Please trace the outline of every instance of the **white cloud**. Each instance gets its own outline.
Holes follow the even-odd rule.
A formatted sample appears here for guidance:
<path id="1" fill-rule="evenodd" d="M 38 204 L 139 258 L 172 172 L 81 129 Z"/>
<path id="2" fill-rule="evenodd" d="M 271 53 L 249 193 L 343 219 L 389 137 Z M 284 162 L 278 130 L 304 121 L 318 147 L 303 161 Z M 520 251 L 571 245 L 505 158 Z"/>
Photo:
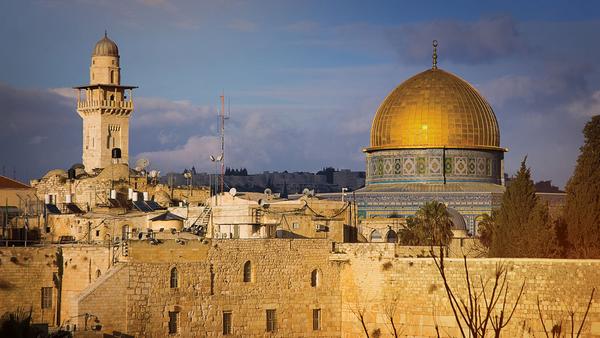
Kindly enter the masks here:
<path id="1" fill-rule="evenodd" d="M 600 90 L 597 90 L 588 96 L 570 103 L 567 107 L 568 111 L 572 114 L 579 117 L 589 117 L 600 114 Z"/>
<path id="2" fill-rule="evenodd" d="M 136 113 L 134 115 L 135 123 L 131 125 L 134 127 L 146 127 L 152 125 L 170 124 L 171 125 L 180 125 L 199 122 L 216 116 L 216 112 L 208 106 L 195 105 L 189 101 L 182 100 L 178 101 L 169 100 L 164 98 L 148 97 L 135 98 Z"/>

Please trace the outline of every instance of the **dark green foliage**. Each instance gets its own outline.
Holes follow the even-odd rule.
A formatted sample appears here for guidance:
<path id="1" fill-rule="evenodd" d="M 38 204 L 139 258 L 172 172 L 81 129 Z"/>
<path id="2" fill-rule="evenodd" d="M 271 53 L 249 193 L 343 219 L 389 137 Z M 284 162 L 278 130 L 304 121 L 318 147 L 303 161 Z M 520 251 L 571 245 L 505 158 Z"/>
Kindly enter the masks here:
<path id="1" fill-rule="evenodd" d="M 404 245 L 427 245 L 429 246 L 448 245 L 452 238 L 452 223 L 447 209 L 445 205 L 436 201 L 430 201 L 421 207 L 413 217 L 407 219 L 407 225 L 405 229 L 400 230 L 399 235 L 400 243 Z"/>
<path id="2" fill-rule="evenodd" d="M 564 220 L 566 224 L 566 230 L 570 247 L 570 256 L 582 258 L 600 258 L 600 115 L 592 117 L 583 130 L 584 138 L 584 144 L 580 149 L 580 153 L 573 176 L 569 180 L 566 187 L 566 205 L 564 211 Z"/>
<path id="3" fill-rule="evenodd" d="M 515 178 L 507 189 L 503 196 L 501 207 L 494 219 L 494 225 L 485 230 L 491 230 L 491 240 L 487 238 L 489 242 L 489 255 L 493 257 L 554 257 L 560 254 L 560 247 L 557 240 L 555 225 L 550 221 L 547 205 L 540 202 L 535 194 L 535 188 L 531 176 L 530 170 L 526 165 L 526 158 L 522 161 L 520 169 Z"/>
<path id="4" fill-rule="evenodd" d="M 26 310 L 19 308 L 15 312 L 5 312 L 0 318 L 0 337 L 25 338 L 36 337 L 40 332 L 31 326 L 31 321 L 32 309 Z"/>

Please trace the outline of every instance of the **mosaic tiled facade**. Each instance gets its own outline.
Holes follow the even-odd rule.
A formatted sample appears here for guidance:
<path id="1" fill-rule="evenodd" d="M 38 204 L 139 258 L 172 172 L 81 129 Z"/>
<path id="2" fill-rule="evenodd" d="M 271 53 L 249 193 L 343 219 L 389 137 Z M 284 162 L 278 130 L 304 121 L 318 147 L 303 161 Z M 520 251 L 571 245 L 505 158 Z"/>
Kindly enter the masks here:
<path id="1" fill-rule="evenodd" d="M 439 202 L 444 203 L 450 208 L 454 209 L 464 217 L 468 233 L 474 234 L 476 230 L 476 226 L 482 215 L 491 213 L 491 209 L 499 208 L 502 196 L 501 192 L 415 192 L 365 192 L 357 191 L 354 196 L 359 212 L 359 218 L 388 217 L 392 215 L 396 217 L 408 217 L 413 216 L 422 205 L 429 201 L 435 200 Z"/>
<path id="2" fill-rule="evenodd" d="M 366 173 L 367 177 L 366 184 L 422 183 L 432 183 L 475 182 L 501 184 L 503 153 L 499 151 L 456 149 L 404 149 L 400 150 L 389 150 L 366 153 Z"/>

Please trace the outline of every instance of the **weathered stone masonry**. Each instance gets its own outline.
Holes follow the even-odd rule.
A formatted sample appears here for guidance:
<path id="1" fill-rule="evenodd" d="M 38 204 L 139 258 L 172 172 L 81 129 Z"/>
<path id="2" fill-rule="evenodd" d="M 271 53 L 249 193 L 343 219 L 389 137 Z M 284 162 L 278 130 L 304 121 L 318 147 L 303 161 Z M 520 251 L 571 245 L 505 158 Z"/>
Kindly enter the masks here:
<path id="1" fill-rule="evenodd" d="M 178 335 L 186 337 L 213 337 L 222 335 L 223 311 L 231 311 L 233 336 L 324 337 L 363 337 L 362 326 L 353 313 L 364 307 L 366 326 L 371 333 L 387 337 L 391 336 L 385 311 L 396 298 L 395 322 L 405 337 L 435 337 L 435 322 L 440 326 L 443 335 L 455 337 L 458 333 L 438 273 L 430 258 L 398 258 L 393 247 L 386 244 L 337 244 L 324 240 L 276 240 L 216 240 L 211 242 L 165 243 L 155 246 L 139 242 L 131 247 L 130 262 L 122 265 L 110 278 L 88 289 L 80 299 L 78 311 L 87 311 L 98 316 L 107 330 L 117 330 L 138 336 L 161 337 L 168 334 L 169 312 L 179 312 Z M 517 286 L 525 279 L 525 293 L 511 324 L 506 330 L 506 336 L 524 337 L 542 334 L 536 304 L 536 297 L 540 296 L 543 311 L 549 318 L 564 319 L 564 308 L 575 307 L 580 317 L 592 287 L 600 285 L 600 261 L 588 260 L 513 259 L 504 261 L 508 268 L 511 287 L 508 300 L 515 298 Z M 447 259 L 447 267 L 451 285 L 464 295 L 462 259 Z M 469 264 L 473 275 L 487 278 L 492 274 L 499 259 L 470 259 Z M 591 308 L 587 324 L 584 329 L 585 337 L 600 337 L 600 303 L 596 300 Z M 266 309 L 277 309 L 277 330 L 273 333 L 266 333 Z M 314 331 L 312 325 L 312 309 L 321 309 L 321 330 Z M 243 283 L 243 266 L 248 259 L 252 265 L 252 282 Z M 170 288 L 170 271 L 175 266 L 178 272 L 179 288 Z M 311 286 L 311 273 L 316 268 L 320 274 L 317 288 Z M 124 301 L 126 310 L 122 312 Z"/>

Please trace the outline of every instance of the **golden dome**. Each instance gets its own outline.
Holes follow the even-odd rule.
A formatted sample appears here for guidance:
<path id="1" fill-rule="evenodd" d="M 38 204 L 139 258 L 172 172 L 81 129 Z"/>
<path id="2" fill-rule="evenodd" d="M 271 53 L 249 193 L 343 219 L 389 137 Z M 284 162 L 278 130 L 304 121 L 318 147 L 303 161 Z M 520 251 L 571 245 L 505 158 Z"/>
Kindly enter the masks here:
<path id="1" fill-rule="evenodd" d="M 366 151 L 413 148 L 455 148 L 505 150 L 500 148 L 498 124 L 494 113 L 488 102 L 467 82 L 455 75 L 437 68 L 433 68 L 418 74 L 405 81 L 389 94 L 377 110 L 371 129 L 371 145 Z"/>

